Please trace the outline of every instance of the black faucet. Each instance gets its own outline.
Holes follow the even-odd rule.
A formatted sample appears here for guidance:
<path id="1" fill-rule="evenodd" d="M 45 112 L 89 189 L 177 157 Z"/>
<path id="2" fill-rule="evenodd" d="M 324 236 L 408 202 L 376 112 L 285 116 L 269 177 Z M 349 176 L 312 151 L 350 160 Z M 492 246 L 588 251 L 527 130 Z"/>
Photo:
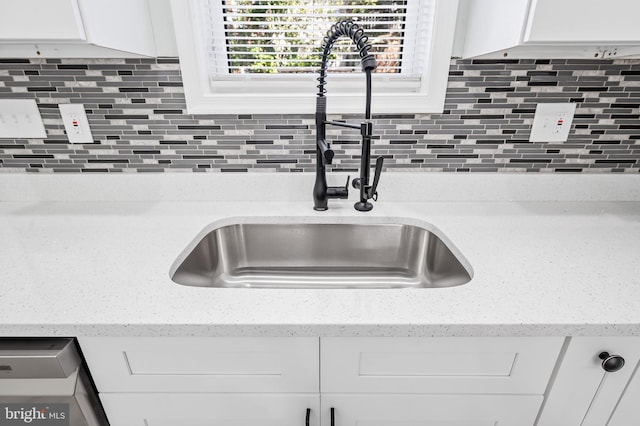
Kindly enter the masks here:
<path id="1" fill-rule="evenodd" d="M 316 125 L 316 178 L 313 193 L 314 209 L 320 211 L 328 210 L 328 199 L 335 198 L 344 199 L 348 198 L 348 191 L 349 179 L 344 187 L 328 187 L 326 181 L 326 174 L 325 165 L 332 163 L 334 153 L 326 139 L 326 125 L 331 125 L 361 130 L 362 146 L 360 177 L 353 180 L 352 186 L 360 191 L 360 201 L 354 204 L 355 209 L 359 211 L 370 211 L 373 207 L 369 199 L 377 200 L 377 187 L 382 169 L 384 157 L 378 157 L 376 161 L 373 184 L 369 185 L 371 153 L 371 144 L 373 129 L 373 125 L 371 121 L 371 73 L 376 67 L 375 58 L 369 52 L 368 38 L 357 24 L 349 20 L 341 20 L 330 28 L 323 40 L 322 47 L 322 58 L 317 95 L 315 119 Z M 328 121 L 326 115 L 326 103 L 325 90 L 328 57 L 335 42 L 341 36 L 348 36 L 355 44 L 360 56 L 362 68 L 366 75 L 366 94 L 365 121 L 358 125 L 351 124 L 344 122 Z"/>

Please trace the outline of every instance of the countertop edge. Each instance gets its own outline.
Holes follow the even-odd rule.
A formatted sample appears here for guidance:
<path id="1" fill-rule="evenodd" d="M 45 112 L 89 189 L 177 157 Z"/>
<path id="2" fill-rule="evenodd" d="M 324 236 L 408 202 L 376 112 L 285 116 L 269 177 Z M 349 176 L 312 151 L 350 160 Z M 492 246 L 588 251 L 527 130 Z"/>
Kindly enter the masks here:
<path id="1" fill-rule="evenodd" d="M 557 324 L 537 323 L 535 324 L 434 324 L 424 325 L 402 324 L 324 324 L 293 325 L 257 324 L 134 324 L 127 325 L 117 324 L 46 324 L 4 324 L 0 325 L 0 336 L 11 337 L 43 337 L 47 336 L 74 337 L 84 336 L 109 337 L 529 337 L 576 336 L 640 337 L 640 324 Z"/>

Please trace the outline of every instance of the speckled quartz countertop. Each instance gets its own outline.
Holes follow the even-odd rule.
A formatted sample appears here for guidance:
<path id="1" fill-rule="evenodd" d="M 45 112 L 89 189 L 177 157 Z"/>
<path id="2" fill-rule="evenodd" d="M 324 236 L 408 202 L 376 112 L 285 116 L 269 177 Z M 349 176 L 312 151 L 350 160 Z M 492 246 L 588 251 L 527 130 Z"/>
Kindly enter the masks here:
<path id="1" fill-rule="evenodd" d="M 330 211 L 314 212 L 310 198 L 313 175 L 249 174 L 238 178 L 211 174 L 160 176 L 30 176 L 0 173 L 0 336 L 68 335 L 161 336 L 411 336 L 626 335 L 640 335 L 640 175 L 549 176 L 412 174 L 384 173 L 374 211 L 362 214 L 352 209 L 353 201 L 330 201 Z M 396 220 L 430 224 L 463 255 L 473 269 L 473 280 L 464 286 L 434 289 L 314 289 L 302 290 L 197 288 L 173 284 L 168 273 L 173 262 L 204 228 L 215 222 L 230 223 L 236 219 L 275 222 L 312 221 L 358 222 Z M 331 184 L 341 181 L 343 177 L 330 176 Z"/>

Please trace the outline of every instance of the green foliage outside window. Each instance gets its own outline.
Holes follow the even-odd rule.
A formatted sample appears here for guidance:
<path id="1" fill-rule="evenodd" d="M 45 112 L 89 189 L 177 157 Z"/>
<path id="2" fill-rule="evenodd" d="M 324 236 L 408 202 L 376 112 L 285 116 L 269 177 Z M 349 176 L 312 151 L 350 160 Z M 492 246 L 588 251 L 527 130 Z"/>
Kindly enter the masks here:
<path id="1" fill-rule="evenodd" d="M 267 1 L 227 0 L 223 2 L 225 13 L 225 32 L 228 64 L 231 73 L 276 73 L 311 72 L 319 67 L 321 39 L 332 24 L 340 19 L 351 19 L 358 23 L 366 32 L 379 65 L 378 72 L 398 72 L 402 59 L 402 38 L 404 34 L 404 21 L 406 1 L 394 0 L 273 0 Z M 335 45 L 331 68 L 345 72 L 359 69 L 358 54 L 352 51 L 350 40 L 346 39 Z"/>

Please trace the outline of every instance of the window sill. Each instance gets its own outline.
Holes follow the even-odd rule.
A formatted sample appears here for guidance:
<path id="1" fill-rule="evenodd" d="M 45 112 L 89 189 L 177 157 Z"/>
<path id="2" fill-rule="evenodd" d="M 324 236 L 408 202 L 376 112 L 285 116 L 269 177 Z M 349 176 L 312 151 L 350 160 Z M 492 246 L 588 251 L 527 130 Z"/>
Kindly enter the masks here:
<path id="1" fill-rule="evenodd" d="M 284 95 L 220 94 L 215 95 L 205 95 L 190 97 L 187 108 L 189 114 L 315 114 L 316 95 Z M 417 94 L 393 95 L 388 94 L 372 95 L 372 114 L 409 113 L 442 113 L 444 97 L 439 100 L 425 95 Z M 364 114 L 365 96 L 344 96 L 327 94 L 327 111 L 331 114 Z"/>

